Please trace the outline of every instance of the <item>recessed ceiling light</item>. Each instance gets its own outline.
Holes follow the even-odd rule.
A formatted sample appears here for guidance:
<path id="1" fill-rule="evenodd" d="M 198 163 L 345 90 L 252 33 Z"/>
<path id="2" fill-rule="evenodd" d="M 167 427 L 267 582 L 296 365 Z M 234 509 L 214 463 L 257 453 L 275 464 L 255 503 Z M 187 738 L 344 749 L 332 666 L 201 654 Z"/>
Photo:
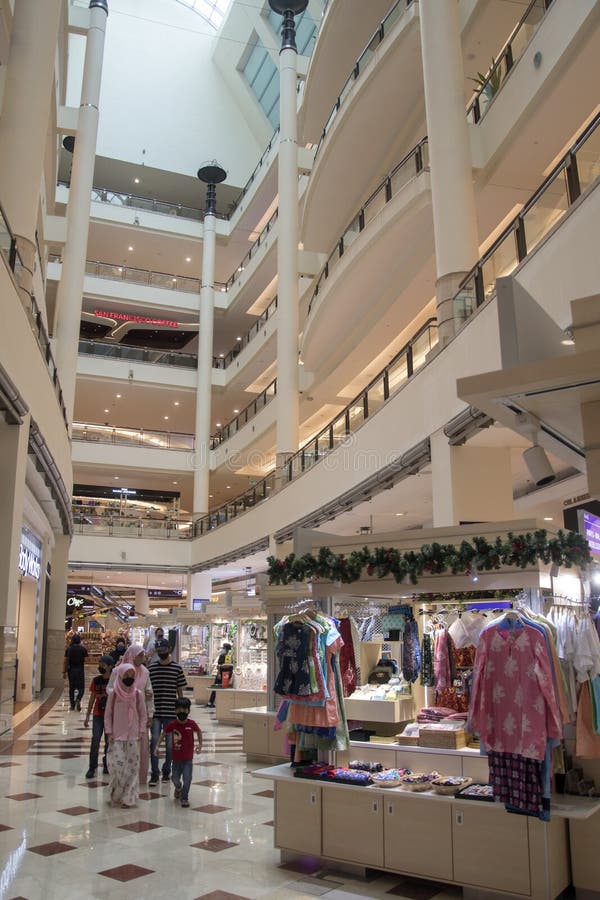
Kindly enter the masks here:
<path id="1" fill-rule="evenodd" d="M 129 252 L 133 252 L 134 248 L 133 246 L 128 246 L 128 250 Z"/>
<path id="2" fill-rule="evenodd" d="M 209 499 L 212 499 L 213 497 L 213 495 L 211 494 L 209 494 Z"/>
<path id="3" fill-rule="evenodd" d="M 174 404 L 174 406 L 179 406 L 180 404 L 180 402 L 179 401 L 175 401 Z"/>
<path id="4" fill-rule="evenodd" d="M 109 409 L 104 409 L 104 413 L 109 413 Z"/>
<path id="5" fill-rule="evenodd" d="M 165 416 L 163 417 L 166 422 L 169 418 L 169 416 Z"/>
<path id="6" fill-rule="evenodd" d="M 561 340 L 561 344 L 565 346 L 574 346 L 575 342 L 572 338 L 567 337 Z"/>
<path id="7" fill-rule="evenodd" d="M 235 409 L 233 410 L 234 414 L 238 414 L 239 413 L 239 409 Z"/>
<path id="8" fill-rule="evenodd" d="M 232 486 L 228 485 L 227 484 L 226 489 L 230 490 L 232 488 L 230 487 Z"/>
<path id="9" fill-rule="evenodd" d="M 123 271 L 123 267 L 118 267 L 118 271 L 121 272 Z"/>
<path id="10" fill-rule="evenodd" d="M 400 516 L 404 516 L 404 513 L 402 512 L 397 512 L 395 515 L 399 517 Z"/>
<path id="11" fill-rule="evenodd" d="M 553 517 L 546 516 L 545 518 L 544 516 L 544 521 L 553 521 Z"/>
<path id="12" fill-rule="evenodd" d="M 186 257 L 185 261 L 188 263 L 192 261 L 191 258 L 192 257 Z"/>
<path id="13" fill-rule="evenodd" d="M 119 392 L 117 395 L 116 393 L 116 398 L 119 399 L 121 399 L 122 396 Z"/>
<path id="14" fill-rule="evenodd" d="M 115 481 L 116 480 L 119 480 L 119 476 L 114 476 Z"/>
<path id="15" fill-rule="evenodd" d="M 243 337 L 240 336 L 236 337 L 237 342 L 238 341 L 240 341 L 243 339 L 241 338 Z"/>
<path id="16" fill-rule="evenodd" d="M 224 354 L 222 353 L 220 353 L 219 356 L 219 358 L 224 358 Z"/>
<path id="17" fill-rule="evenodd" d="M 179 483 L 176 481 L 171 482 L 174 484 L 172 485 L 176 485 Z"/>
<path id="18" fill-rule="evenodd" d="M 221 423 L 219 422 L 217 422 L 216 425 L 217 428 L 220 428 L 221 427 Z"/>
<path id="19" fill-rule="evenodd" d="M 141 183 L 140 182 L 140 179 L 137 177 L 134 178 L 134 183 L 137 184 Z"/>

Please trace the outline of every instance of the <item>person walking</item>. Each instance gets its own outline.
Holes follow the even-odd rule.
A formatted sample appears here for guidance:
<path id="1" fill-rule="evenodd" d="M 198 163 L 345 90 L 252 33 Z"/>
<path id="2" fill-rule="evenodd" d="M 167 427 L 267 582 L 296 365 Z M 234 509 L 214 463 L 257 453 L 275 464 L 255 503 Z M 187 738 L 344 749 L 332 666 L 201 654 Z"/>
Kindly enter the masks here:
<path id="1" fill-rule="evenodd" d="M 182 668 L 171 659 L 168 641 L 163 640 L 157 642 L 158 662 L 151 664 L 149 668 L 150 678 L 154 695 L 154 716 L 152 721 L 151 744 L 151 774 L 149 786 L 157 786 L 160 777 L 159 764 L 156 748 L 162 731 L 166 725 L 176 719 L 176 701 L 183 697 L 183 690 L 187 684 Z M 162 782 L 168 782 L 170 778 L 171 766 L 171 741 L 167 738 L 166 745 L 165 757 L 162 767 Z"/>
<path id="2" fill-rule="evenodd" d="M 125 638 L 121 635 L 119 635 L 116 640 L 115 648 L 109 653 L 113 657 L 114 663 L 114 667 L 118 665 L 122 662 L 122 658 L 127 648 L 127 642 Z"/>
<path id="3" fill-rule="evenodd" d="M 105 738 L 103 761 L 103 774 L 109 774 L 107 762 L 108 738 L 104 731 L 104 721 L 106 705 L 108 697 L 107 691 L 113 668 L 113 657 L 107 654 L 101 657 L 98 668 L 99 674 L 93 678 L 90 687 L 90 695 L 84 723 L 85 728 L 89 727 L 89 720 L 93 708 L 92 725 L 92 739 L 90 748 L 88 769 L 85 776 L 87 780 L 94 778 L 98 764 L 99 750 L 103 733 Z"/>
<path id="4" fill-rule="evenodd" d="M 84 645 L 81 642 L 81 637 L 79 633 L 76 633 L 72 636 L 70 645 L 65 651 L 63 663 L 63 678 L 68 676 L 70 709 L 74 709 L 81 710 L 81 701 L 83 697 L 85 688 L 85 674 L 84 665 L 88 652 Z"/>
<path id="5" fill-rule="evenodd" d="M 142 692 L 135 687 L 135 670 L 133 664 L 125 663 L 116 667 L 114 687 L 108 694 L 105 715 L 105 730 L 108 736 L 109 746 L 108 760 L 110 775 L 110 801 L 112 806 L 126 809 L 136 806 L 138 798 L 140 744 L 146 737 L 147 729 L 146 708 Z"/>
<path id="6" fill-rule="evenodd" d="M 150 725 L 154 715 L 154 697 L 148 669 L 144 666 L 145 655 L 143 647 L 137 644 L 132 644 L 126 649 L 121 662 L 133 665 L 135 673 L 135 686 L 143 695 L 146 709 L 147 723 L 147 729 Z M 140 741 L 140 759 L 139 776 L 140 784 L 146 785 L 148 779 L 149 759 L 149 746 L 148 733 L 146 729 L 146 736 Z M 113 689 L 116 675 L 112 673 L 108 685 L 108 690 Z"/>
<path id="7" fill-rule="evenodd" d="M 158 662 L 158 655 L 156 651 L 156 645 L 158 641 L 164 640 L 164 629 L 159 625 L 155 630 L 153 639 L 148 639 L 144 646 L 146 654 L 146 659 L 145 663 L 148 667 L 151 663 Z"/>
<path id="8" fill-rule="evenodd" d="M 196 751 L 200 755 L 202 748 L 202 731 L 194 720 L 189 718 L 191 703 L 189 698 L 185 697 L 177 700 L 176 705 L 176 718 L 165 727 L 158 742 L 157 751 L 162 741 L 167 741 L 170 737 L 172 744 L 172 782 L 174 786 L 174 800 L 180 800 L 181 807 L 185 808 L 189 807 L 189 789 L 192 781 L 194 744 L 194 734 L 197 738 Z"/>

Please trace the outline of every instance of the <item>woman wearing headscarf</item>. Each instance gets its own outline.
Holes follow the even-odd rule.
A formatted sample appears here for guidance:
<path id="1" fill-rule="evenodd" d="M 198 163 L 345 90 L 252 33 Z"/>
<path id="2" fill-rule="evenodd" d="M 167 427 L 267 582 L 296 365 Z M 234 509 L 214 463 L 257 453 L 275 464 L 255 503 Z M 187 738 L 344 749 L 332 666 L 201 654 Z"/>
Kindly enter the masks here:
<path id="1" fill-rule="evenodd" d="M 144 666 L 145 653 L 143 647 L 137 644 L 132 644 L 125 652 L 122 658 L 122 663 L 133 665 L 135 673 L 135 686 L 142 694 L 144 698 L 148 727 L 151 723 L 154 715 L 154 695 L 148 669 Z M 147 734 L 146 739 L 142 739 L 140 743 L 140 760 L 139 777 L 140 783 L 145 785 L 148 779 L 149 761 L 149 738 Z M 108 686 L 109 691 L 113 689 L 116 676 L 116 670 L 112 671 Z"/>
<path id="2" fill-rule="evenodd" d="M 143 694 L 135 685 L 136 674 L 134 664 L 125 663 L 116 667 L 113 689 L 109 691 L 105 714 L 105 730 L 109 742 L 110 800 L 113 807 L 130 808 L 137 804 L 139 775 L 140 751 L 141 742 L 147 740 L 147 725 L 146 708 Z"/>
<path id="3" fill-rule="evenodd" d="M 63 677 L 68 676 L 69 686 L 69 691 L 70 709 L 74 710 L 76 705 L 77 710 L 81 710 L 81 701 L 84 693 L 85 683 L 84 663 L 88 653 L 86 648 L 81 642 L 81 638 L 79 632 L 72 635 L 70 646 L 65 651 L 63 663 Z"/>

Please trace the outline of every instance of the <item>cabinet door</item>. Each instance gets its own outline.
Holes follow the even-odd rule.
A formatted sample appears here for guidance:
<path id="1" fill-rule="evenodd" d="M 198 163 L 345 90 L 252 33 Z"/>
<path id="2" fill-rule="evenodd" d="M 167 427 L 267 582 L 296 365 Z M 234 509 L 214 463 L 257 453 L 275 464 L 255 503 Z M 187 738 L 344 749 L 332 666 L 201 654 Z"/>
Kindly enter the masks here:
<path id="1" fill-rule="evenodd" d="M 454 854 L 454 880 L 464 885 L 482 887 L 492 891 L 502 891 L 519 894 L 530 894 L 529 848 L 527 818 L 509 813 L 497 805 L 473 802 L 472 806 L 452 804 L 452 827 Z"/>
<path id="2" fill-rule="evenodd" d="M 265 717 L 267 723 L 268 741 L 268 752 L 270 756 L 279 757 L 285 759 L 289 758 L 289 752 L 286 748 L 286 739 L 287 735 L 284 729 L 275 731 L 273 728 L 275 716 Z"/>
<path id="3" fill-rule="evenodd" d="M 321 855 L 321 788 L 315 784 L 280 781 L 275 781 L 275 847 L 317 856 Z"/>
<path id="4" fill-rule="evenodd" d="M 600 811 L 586 820 L 571 819 L 569 825 L 571 848 L 572 878 L 574 886 L 580 891 L 598 891 L 599 872 L 597 852 L 600 845 Z"/>
<path id="5" fill-rule="evenodd" d="M 452 812 L 450 803 L 438 802 L 406 794 L 397 796 L 387 795 L 383 798 L 384 808 L 384 867 L 402 872 L 445 880 L 453 880 L 452 843 Z"/>
<path id="6" fill-rule="evenodd" d="M 268 721 L 266 717 L 255 715 L 244 715 L 243 720 L 243 749 L 246 754 L 268 755 L 269 750 L 268 745 L 269 741 L 268 726 Z"/>
<path id="7" fill-rule="evenodd" d="M 339 789 L 324 789 L 323 804 L 323 855 L 367 866 L 378 867 L 383 866 L 383 804 L 381 795 L 365 788 L 363 794 L 358 790 L 347 790 Z"/>

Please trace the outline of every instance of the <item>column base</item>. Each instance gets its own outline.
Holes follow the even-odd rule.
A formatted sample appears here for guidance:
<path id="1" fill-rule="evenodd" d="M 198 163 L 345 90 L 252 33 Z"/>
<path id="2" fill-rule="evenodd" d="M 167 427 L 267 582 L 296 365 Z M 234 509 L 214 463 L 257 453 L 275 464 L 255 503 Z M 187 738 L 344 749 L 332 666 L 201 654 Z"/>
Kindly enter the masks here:
<path id="1" fill-rule="evenodd" d="M 62 668 L 65 651 L 65 633 L 64 629 L 47 629 L 46 639 L 45 667 L 43 675 L 45 688 L 54 687 L 60 687 L 63 683 Z"/>

